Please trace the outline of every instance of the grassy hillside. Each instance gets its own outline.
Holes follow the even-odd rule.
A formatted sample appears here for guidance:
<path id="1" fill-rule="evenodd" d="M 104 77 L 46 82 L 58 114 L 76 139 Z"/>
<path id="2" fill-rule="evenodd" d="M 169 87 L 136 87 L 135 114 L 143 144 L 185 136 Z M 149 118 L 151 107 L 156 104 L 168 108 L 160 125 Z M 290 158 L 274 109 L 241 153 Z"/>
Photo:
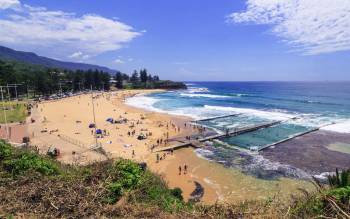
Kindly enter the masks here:
<path id="1" fill-rule="evenodd" d="M 3 109 L 3 105 L 4 106 L 6 113 L 7 122 L 9 123 L 12 122 L 21 122 L 25 121 L 27 114 L 27 108 L 25 103 L 21 102 L 3 102 L 5 103 L 0 102 L 0 124 L 6 123 L 5 122 L 5 117 Z"/>
<path id="2" fill-rule="evenodd" d="M 12 217 L 20 215 L 25 218 L 31 217 L 44 218 L 76 218 L 97 217 L 118 218 L 122 217 L 137 218 L 277 218 L 306 218 L 318 216 L 336 217 L 343 218 L 349 210 L 349 190 L 346 186 L 343 190 L 325 189 L 316 194 L 305 194 L 305 197 L 295 199 L 294 203 L 287 204 L 279 202 L 277 197 L 273 200 L 268 200 L 264 202 L 248 202 L 235 205 L 217 205 L 207 206 L 199 204 L 189 203 L 183 201 L 180 189 L 169 189 L 164 181 L 158 176 L 143 168 L 138 164 L 128 160 L 121 159 L 113 161 L 111 160 L 86 166 L 76 166 L 64 165 L 48 157 L 37 154 L 33 149 L 16 149 L 4 142 L 0 142 L 0 218 Z M 333 196 L 338 210 L 330 205 L 328 199 Z"/>

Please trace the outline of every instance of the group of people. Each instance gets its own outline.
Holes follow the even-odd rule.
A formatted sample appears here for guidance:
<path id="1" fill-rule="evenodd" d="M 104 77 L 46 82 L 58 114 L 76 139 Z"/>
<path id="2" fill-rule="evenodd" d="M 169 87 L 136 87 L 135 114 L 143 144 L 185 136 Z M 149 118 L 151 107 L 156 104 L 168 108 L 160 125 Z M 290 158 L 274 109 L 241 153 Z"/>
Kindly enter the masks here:
<path id="1" fill-rule="evenodd" d="M 183 170 L 183 172 L 184 175 L 187 174 L 188 167 L 187 164 L 184 164 L 183 169 L 182 169 L 181 164 L 178 168 L 179 170 L 179 174 L 180 176 Z"/>

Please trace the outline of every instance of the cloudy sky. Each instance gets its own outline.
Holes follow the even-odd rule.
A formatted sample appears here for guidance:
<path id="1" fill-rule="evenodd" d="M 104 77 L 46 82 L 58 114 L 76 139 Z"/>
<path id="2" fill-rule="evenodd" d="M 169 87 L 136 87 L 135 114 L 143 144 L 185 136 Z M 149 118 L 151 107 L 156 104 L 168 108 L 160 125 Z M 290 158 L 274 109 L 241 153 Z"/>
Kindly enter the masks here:
<path id="1" fill-rule="evenodd" d="M 166 0 L 53 0 L 0 0 L 0 45 L 6 46 L 19 50 L 36 52 L 37 54 L 63 60 L 89 63 L 103 65 L 128 73 L 143 66 L 164 78 L 179 80 L 295 80 L 350 80 L 350 0 Z"/>

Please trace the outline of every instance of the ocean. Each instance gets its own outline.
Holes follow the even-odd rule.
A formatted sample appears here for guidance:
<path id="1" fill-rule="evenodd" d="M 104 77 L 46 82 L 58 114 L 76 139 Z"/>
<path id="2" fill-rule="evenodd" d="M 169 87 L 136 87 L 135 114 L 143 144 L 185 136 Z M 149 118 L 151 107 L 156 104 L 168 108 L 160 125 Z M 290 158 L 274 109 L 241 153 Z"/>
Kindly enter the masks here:
<path id="1" fill-rule="evenodd" d="M 128 99 L 127 104 L 153 111 L 188 116 L 196 120 L 234 114 L 234 116 L 199 122 L 201 125 L 209 127 L 219 132 L 224 132 L 228 129 L 230 130 L 275 121 L 282 122 L 271 127 L 223 139 L 220 146 L 213 146 L 209 144 L 207 148 L 198 150 L 198 155 L 224 163 L 232 162 L 238 152 L 234 151 L 233 147 L 251 150 L 257 150 L 263 147 L 304 132 L 317 128 L 334 132 L 350 133 L 350 82 L 187 82 L 188 89 L 161 93 L 156 93 L 145 96 L 136 96 Z M 292 175 L 301 175 L 293 170 Z M 254 159 L 262 161 L 260 157 L 255 156 Z M 242 169 L 244 164 L 237 165 Z M 265 164 L 270 166 L 274 164 Z M 225 155 L 225 159 L 221 156 Z"/>

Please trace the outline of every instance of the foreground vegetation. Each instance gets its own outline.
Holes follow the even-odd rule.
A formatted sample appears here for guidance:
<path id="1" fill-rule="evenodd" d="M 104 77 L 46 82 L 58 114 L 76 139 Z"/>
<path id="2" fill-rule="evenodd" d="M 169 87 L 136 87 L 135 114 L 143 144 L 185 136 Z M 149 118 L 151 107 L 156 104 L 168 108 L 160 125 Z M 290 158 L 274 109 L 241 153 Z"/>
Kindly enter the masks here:
<path id="1" fill-rule="evenodd" d="M 330 188 L 318 186 L 319 190 L 316 194 L 305 193 L 305 197 L 294 198 L 294 202 L 289 204 L 278 201 L 278 197 L 264 202 L 248 202 L 235 205 L 216 205 L 208 206 L 185 202 L 182 197 L 180 189 L 169 189 L 164 181 L 158 176 L 143 168 L 143 166 L 128 160 L 118 160 L 101 162 L 82 167 L 64 165 L 48 157 L 38 154 L 29 148 L 25 149 L 16 149 L 4 142 L 0 142 L 0 218 L 16 216 L 47 218 L 70 218 L 101 217 L 116 218 L 120 217 L 187 218 L 283 218 L 336 217 L 345 219 L 349 211 L 349 196 L 350 192 L 349 179 L 349 173 L 344 172 L 333 178 L 329 178 L 332 183 Z"/>
<path id="2" fill-rule="evenodd" d="M 0 102 L 1 111 L 0 112 L 0 124 L 6 123 L 5 122 L 5 117 L 3 112 L 3 108 L 5 109 L 6 113 L 6 118 L 7 122 L 22 122 L 26 120 L 27 112 L 27 106 L 25 103 L 21 102 L 14 102 L 10 101 L 8 102 Z"/>

